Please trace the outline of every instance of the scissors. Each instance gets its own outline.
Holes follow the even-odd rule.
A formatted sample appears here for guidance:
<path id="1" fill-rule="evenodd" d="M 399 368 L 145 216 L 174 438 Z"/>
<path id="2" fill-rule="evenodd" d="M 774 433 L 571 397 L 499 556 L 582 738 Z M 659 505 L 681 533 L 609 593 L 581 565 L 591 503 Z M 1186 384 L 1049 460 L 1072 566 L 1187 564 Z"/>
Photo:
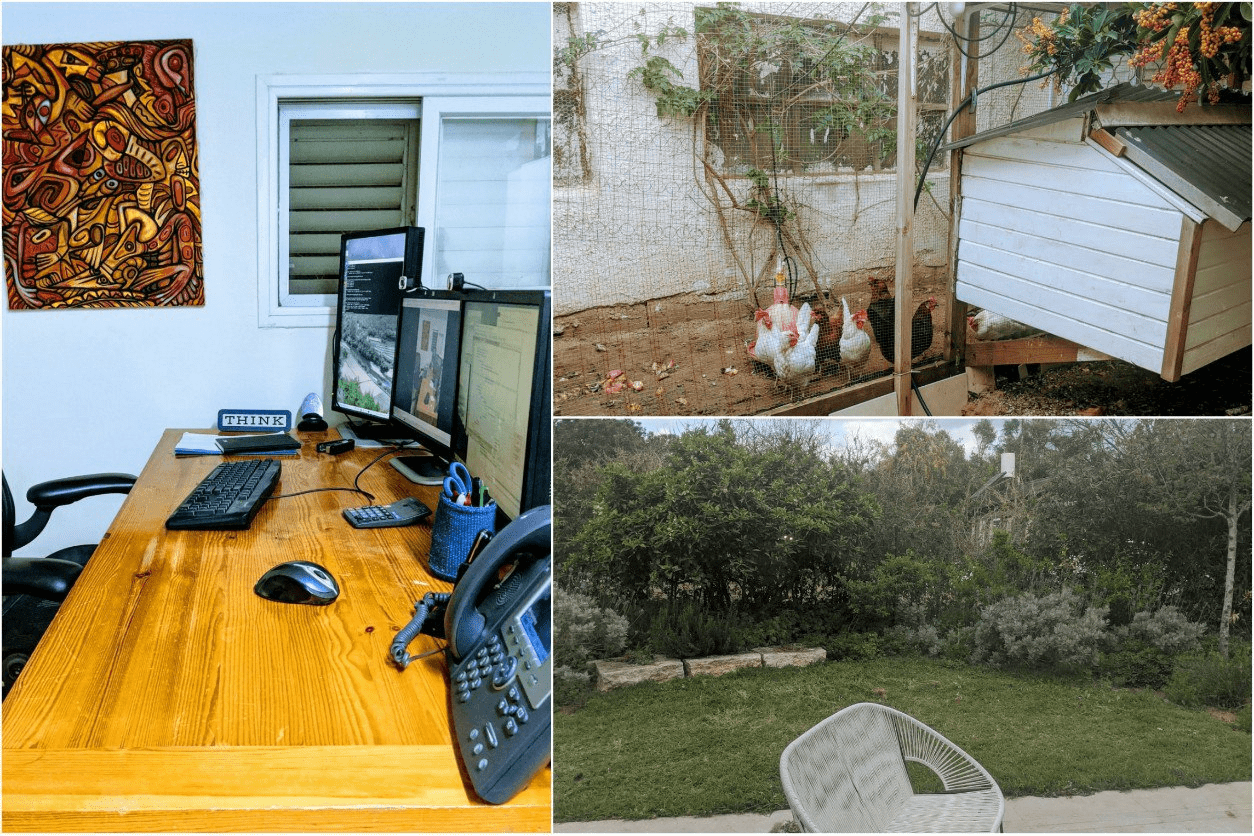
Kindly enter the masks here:
<path id="1" fill-rule="evenodd" d="M 443 481 L 443 487 L 445 495 L 455 502 L 462 496 L 469 496 L 472 489 L 472 480 L 468 470 L 464 465 L 458 462 L 453 462 L 449 468 L 448 475 Z"/>

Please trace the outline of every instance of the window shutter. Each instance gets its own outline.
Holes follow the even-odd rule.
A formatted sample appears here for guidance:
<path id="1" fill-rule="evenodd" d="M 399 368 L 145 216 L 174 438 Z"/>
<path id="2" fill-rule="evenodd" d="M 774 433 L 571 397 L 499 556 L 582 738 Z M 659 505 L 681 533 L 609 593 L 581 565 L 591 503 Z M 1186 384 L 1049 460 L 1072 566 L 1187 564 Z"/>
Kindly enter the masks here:
<path id="1" fill-rule="evenodd" d="M 417 182 L 418 120 L 364 119 L 292 120 L 289 131 L 289 295 L 335 294 L 338 290 L 340 234 L 414 224 L 414 198 Z"/>

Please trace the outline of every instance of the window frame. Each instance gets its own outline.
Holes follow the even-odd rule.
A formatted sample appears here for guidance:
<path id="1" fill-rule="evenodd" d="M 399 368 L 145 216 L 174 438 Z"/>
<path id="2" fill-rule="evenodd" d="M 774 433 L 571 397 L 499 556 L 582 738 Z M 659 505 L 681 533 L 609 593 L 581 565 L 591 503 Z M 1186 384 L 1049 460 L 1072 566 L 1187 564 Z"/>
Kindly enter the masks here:
<path id="1" fill-rule="evenodd" d="M 258 327 L 332 327 L 335 319 L 335 305 L 283 305 L 279 289 L 286 272 L 279 259 L 288 221 L 280 216 L 287 197 L 280 195 L 280 184 L 287 179 L 279 174 L 288 154 L 280 114 L 280 104 L 311 102 L 417 101 L 421 105 L 416 225 L 426 227 L 422 278 L 424 285 L 432 286 L 435 190 L 438 160 L 440 115 L 452 104 L 458 111 L 476 115 L 510 115 L 535 113 L 538 106 L 551 120 L 551 79 L 547 73 L 523 72 L 516 73 L 466 74 L 431 73 L 375 75 L 258 76 L 256 81 L 258 233 Z"/>
<path id="2" fill-rule="evenodd" d="M 756 169 L 781 176 L 808 178 L 817 180 L 846 179 L 882 175 L 895 176 L 895 155 L 889 155 L 885 165 L 853 170 L 838 166 L 833 169 L 808 170 L 809 163 L 802 161 L 804 154 L 790 155 L 773 167 L 767 161 L 741 157 L 737 144 L 729 143 L 730 147 L 712 138 L 711 141 L 724 155 L 725 161 L 720 172 L 725 177 L 748 177 L 747 171 Z M 700 91 L 707 92 L 705 75 L 710 57 L 721 49 L 721 43 L 714 32 L 699 32 L 696 44 Z M 897 27 L 877 26 L 859 34 L 872 40 L 872 47 L 883 56 L 891 54 L 900 37 Z M 803 129 L 799 109 L 807 107 L 821 108 L 837 99 L 815 95 L 804 102 L 797 101 L 783 130 L 800 135 Z M 748 16 L 765 24 L 780 23 L 805 26 L 836 22 L 773 14 L 768 12 L 745 12 Z M 916 49 L 921 51 L 924 44 L 949 57 L 943 34 L 934 32 L 918 32 Z M 920 123 L 924 113 L 939 112 L 943 116 L 950 108 L 949 95 L 946 90 L 943 101 L 928 101 L 920 97 L 917 103 Z M 897 67 L 874 71 L 883 75 L 886 96 L 895 100 Z M 710 130 L 711 122 L 736 122 L 716 106 L 712 106 L 706 116 L 706 131 Z M 953 83 L 947 66 L 943 77 L 947 85 Z M 947 163 L 938 161 L 933 167 L 937 170 L 947 169 Z M 763 103 L 760 107 L 769 108 L 770 103 Z"/>

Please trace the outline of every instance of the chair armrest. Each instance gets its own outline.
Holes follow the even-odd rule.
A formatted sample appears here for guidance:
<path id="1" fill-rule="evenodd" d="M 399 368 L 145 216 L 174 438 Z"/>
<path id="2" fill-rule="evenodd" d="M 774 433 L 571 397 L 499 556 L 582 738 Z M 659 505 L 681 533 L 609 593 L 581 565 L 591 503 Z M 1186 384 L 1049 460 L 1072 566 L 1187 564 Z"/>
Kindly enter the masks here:
<path id="1" fill-rule="evenodd" d="M 73 561 L 50 558 L 9 558 L 0 562 L 0 585 L 4 595 L 26 594 L 52 601 L 63 601 L 83 568 Z"/>
<path id="2" fill-rule="evenodd" d="M 28 501 L 40 508 L 54 508 L 69 504 L 91 496 L 113 493 L 128 493 L 136 481 L 136 476 L 120 473 L 100 473 L 56 479 L 39 483 L 29 488 L 26 495 Z"/>

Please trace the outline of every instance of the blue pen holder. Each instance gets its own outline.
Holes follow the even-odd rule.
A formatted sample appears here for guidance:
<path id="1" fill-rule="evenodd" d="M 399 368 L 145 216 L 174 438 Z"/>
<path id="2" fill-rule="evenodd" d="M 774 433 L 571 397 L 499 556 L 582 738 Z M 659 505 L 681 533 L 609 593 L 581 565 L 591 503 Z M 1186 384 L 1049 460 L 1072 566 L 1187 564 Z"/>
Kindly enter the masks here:
<path id="1" fill-rule="evenodd" d="M 469 506 L 457 504 L 441 491 L 432 528 L 432 544 L 429 556 L 429 567 L 433 574 L 445 580 L 456 580 L 458 569 L 464 563 L 479 532 L 485 529 L 495 534 L 496 503 L 492 502 L 485 506 Z"/>

